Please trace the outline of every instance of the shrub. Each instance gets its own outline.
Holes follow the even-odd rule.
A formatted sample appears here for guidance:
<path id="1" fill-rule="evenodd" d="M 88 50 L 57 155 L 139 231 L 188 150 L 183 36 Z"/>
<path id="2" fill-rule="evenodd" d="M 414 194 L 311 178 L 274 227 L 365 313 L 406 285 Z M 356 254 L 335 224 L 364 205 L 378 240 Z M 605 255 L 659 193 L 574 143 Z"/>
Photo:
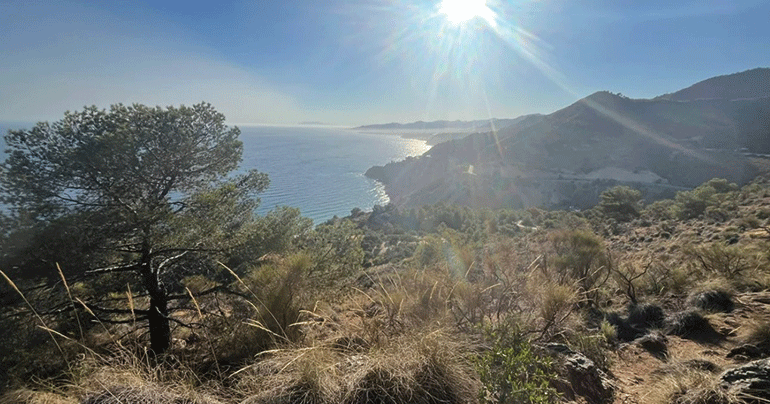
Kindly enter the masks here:
<path id="1" fill-rule="evenodd" d="M 677 192 L 675 199 L 677 204 L 678 216 L 682 219 L 688 219 L 701 217 L 709 206 L 717 206 L 724 200 L 727 193 L 737 189 L 737 185 L 729 183 L 725 180 L 715 178 L 690 191 Z"/>
<path id="2" fill-rule="evenodd" d="M 697 308 L 703 310 L 717 312 L 730 312 L 734 309 L 734 304 L 729 293 L 721 290 L 710 290 L 696 294 L 691 300 L 693 305 Z"/>
<path id="3" fill-rule="evenodd" d="M 600 332 L 604 339 L 606 343 L 610 344 L 614 344 L 617 340 L 617 331 L 615 327 L 606 320 L 602 320 L 600 327 Z"/>
<path id="4" fill-rule="evenodd" d="M 485 331 L 486 338 L 490 340 L 491 346 L 490 350 L 481 355 L 477 361 L 477 368 L 482 385 L 479 397 L 482 402 L 507 403 L 553 403 L 558 401 L 557 391 L 549 385 L 555 379 L 556 374 L 550 359 L 538 356 L 517 326 L 511 319 L 507 319 L 492 327 L 488 327 Z"/>
<path id="5" fill-rule="evenodd" d="M 670 319 L 666 328 L 667 334 L 671 334 L 690 339 L 704 341 L 711 341 L 719 339 L 721 337 L 711 325 L 707 319 L 697 312 L 693 311 L 686 311 L 675 315 Z"/>
<path id="6" fill-rule="evenodd" d="M 404 335 L 393 339 L 375 349 L 365 350 L 361 352 L 340 352 L 324 345 L 309 347 L 292 347 L 275 351 L 252 366 L 244 369 L 239 373 L 236 388 L 249 404 L 332 403 L 356 404 L 371 403 L 408 403 L 428 404 L 451 403 L 473 403 L 479 384 L 472 376 L 472 368 L 466 358 L 465 351 L 460 344 L 441 331 L 436 331 L 426 334 Z"/>
<path id="7" fill-rule="evenodd" d="M 670 370 L 654 384 L 647 399 L 652 404 L 737 404 L 745 402 L 728 392 L 719 382 L 719 380 L 711 372 L 692 368 L 687 366 L 679 365 Z"/>
<path id="8" fill-rule="evenodd" d="M 555 266 L 562 271 L 563 276 L 567 278 L 562 280 L 564 284 L 569 279 L 578 282 L 585 297 L 589 299 L 595 294 L 594 288 L 601 286 L 608 279 L 611 272 L 611 260 L 605 252 L 602 239 L 591 233 L 578 230 L 572 230 L 553 233 L 550 238 L 556 254 L 554 261 Z"/>
<path id="9" fill-rule="evenodd" d="M 639 216 L 639 202 L 641 198 L 641 192 L 626 186 L 617 186 L 612 188 L 608 189 L 601 193 L 598 207 L 603 213 L 609 217 L 622 222 L 628 221 Z"/>
<path id="10" fill-rule="evenodd" d="M 658 328 L 662 328 L 665 318 L 663 309 L 659 306 L 648 304 L 634 304 L 629 307 L 629 313 L 628 322 L 633 326 L 643 329 Z"/>
<path id="11" fill-rule="evenodd" d="M 751 258 L 744 249 L 738 246 L 726 246 L 720 243 L 713 243 L 707 246 L 691 247 L 685 250 L 686 255 L 696 259 L 705 271 L 721 275 L 727 278 L 732 278 L 744 271 L 752 267 Z"/>

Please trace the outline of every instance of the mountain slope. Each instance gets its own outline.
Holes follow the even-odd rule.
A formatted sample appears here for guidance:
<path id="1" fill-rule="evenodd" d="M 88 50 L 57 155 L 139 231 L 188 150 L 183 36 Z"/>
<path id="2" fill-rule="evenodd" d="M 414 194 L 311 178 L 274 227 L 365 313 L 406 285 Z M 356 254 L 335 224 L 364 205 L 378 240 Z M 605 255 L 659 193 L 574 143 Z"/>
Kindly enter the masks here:
<path id="1" fill-rule="evenodd" d="M 770 97 L 770 68 L 758 68 L 742 72 L 728 75 L 719 76 L 702 81 L 691 86 L 671 94 L 661 96 L 661 98 L 677 101 L 691 101 L 707 99 L 714 99 L 735 100 L 740 99 Z"/>
<path id="2" fill-rule="evenodd" d="M 577 199 L 589 204 L 594 202 L 602 187 L 595 181 L 610 181 L 604 186 L 631 181 L 636 187 L 648 187 L 648 198 L 669 194 L 675 190 L 693 187 L 713 177 L 722 177 L 742 184 L 757 174 L 749 153 L 770 154 L 770 98 L 753 98 L 763 87 L 740 88 L 737 83 L 761 76 L 770 68 L 756 70 L 707 80 L 675 94 L 679 98 L 707 91 L 734 98 L 684 101 L 659 97 L 655 99 L 632 99 L 607 92 L 598 92 L 554 113 L 507 127 L 495 132 L 478 133 L 438 144 L 422 157 L 381 167 L 371 172 L 371 176 L 385 183 L 393 201 L 407 205 L 448 201 L 462 204 L 500 206 L 572 206 Z"/>

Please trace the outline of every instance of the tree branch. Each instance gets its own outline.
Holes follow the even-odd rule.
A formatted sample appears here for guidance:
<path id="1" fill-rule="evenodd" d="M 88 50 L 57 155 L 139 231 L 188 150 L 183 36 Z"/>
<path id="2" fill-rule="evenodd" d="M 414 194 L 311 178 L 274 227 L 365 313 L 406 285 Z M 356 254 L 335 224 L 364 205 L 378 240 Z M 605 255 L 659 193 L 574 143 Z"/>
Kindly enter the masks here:
<path id="1" fill-rule="evenodd" d="M 110 266 L 86 271 L 86 274 L 93 274 L 108 273 L 121 272 L 136 271 L 139 267 L 139 263 L 134 263 L 129 265 L 127 264 Z"/>

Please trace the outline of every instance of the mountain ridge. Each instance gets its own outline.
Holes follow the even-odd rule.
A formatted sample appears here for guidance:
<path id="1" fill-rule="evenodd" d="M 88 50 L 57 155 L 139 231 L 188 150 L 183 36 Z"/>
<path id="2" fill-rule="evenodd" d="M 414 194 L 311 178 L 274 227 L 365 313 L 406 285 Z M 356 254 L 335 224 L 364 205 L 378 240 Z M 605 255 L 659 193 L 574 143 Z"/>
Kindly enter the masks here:
<path id="1" fill-rule="evenodd" d="M 435 145 L 423 156 L 373 169 L 367 175 L 384 183 L 394 203 L 411 206 L 427 203 L 445 202 L 492 207 L 562 207 L 593 204 L 602 188 L 615 183 L 630 183 L 648 189 L 645 196 L 651 199 L 670 195 L 672 190 L 692 188 L 713 177 L 724 177 L 733 182 L 744 183 L 755 176 L 759 168 L 755 159 L 770 151 L 770 97 L 745 97 L 741 96 L 763 94 L 763 88 L 747 90 L 743 93 L 723 89 L 740 88 L 747 79 L 770 72 L 770 68 L 752 70 L 705 80 L 665 98 L 633 99 L 606 91 L 596 92 L 566 107 L 532 121 L 520 120 L 498 130 L 475 133 Z M 730 97 L 681 101 L 683 90 L 708 87 L 713 94 L 726 94 Z"/>

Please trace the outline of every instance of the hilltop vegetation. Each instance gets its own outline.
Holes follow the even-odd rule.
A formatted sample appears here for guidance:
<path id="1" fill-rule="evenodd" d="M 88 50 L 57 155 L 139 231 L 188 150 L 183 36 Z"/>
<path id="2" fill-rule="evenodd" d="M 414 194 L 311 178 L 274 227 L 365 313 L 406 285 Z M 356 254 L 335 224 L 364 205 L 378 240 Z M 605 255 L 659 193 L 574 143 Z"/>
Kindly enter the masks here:
<path id="1" fill-rule="evenodd" d="M 732 375 L 718 373 L 769 353 L 765 340 L 770 319 L 769 296 L 770 181 L 760 178 L 743 187 L 717 178 L 667 199 L 644 205 L 637 191 L 623 186 L 604 192 L 597 207 L 580 212 L 528 210 L 490 210 L 443 204 L 403 210 L 392 204 L 366 212 L 355 209 L 348 218 L 332 220 L 314 228 L 293 209 L 283 209 L 252 219 L 240 242 L 184 262 L 168 285 L 170 294 L 189 297 L 167 307 L 172 336 L 168 349 L 159 355 L 140 315 L 151 307 L 151 298 L 128 272 L 89 274 L 87 269 L 102 263 L 82 254 L 70 260 L 71 245 L 47 245 L 46 260 L 17 261 L 16 276 L 29 271 L 48 276 L 11 279 L 2 290 L 2 367 L 8 370 L 3 402 L 109 403 L 128 402 L 174 403 L 343 403 L 592 402 L 735 402 L 742 394 L 719 381 Z M 8 249 L 19 241 L 12 228 L 3 240 L 4 268 L 18 249 Z M 202 229 L 220 224 L 223 217 L 202 214 L 195 217 Z M 57 259 L 66 264 L 57 275 Z"/>
<path id="2" fill-rule="evenodd" d="M 167 108 L 117 105 L 106 111 L 89 108 L 5 137 L 10 153 L 0 177 L 4 202 L 11 206 L 2 216 L 0 310 L 0 402 L 19 403 L 552 403 L 734 403 L 767 398 L 766 377 L 770 352 L 770 179 L 755 174 L 757 162 L 735 150 L 721 149 L 703 157 L 710 141 L 728 149 L 764 132 L 763 121 L 732 137 L 720 137 L 739 104 L 726 101 L 631 100 L 611 93 L 599 93 L 548 116 L 524 120 L 496 134 L 479 134 L 435 146 L 426 156 L 370 170 L 369 174 L 387 183 L 395 202 L 315 226 L 296 209 L 282 208 L 256 216 L 257 194 L 270 184 L 264 173 L 237 171 L 241 153 L 238 129 L 225 126 L 223 116 L 207 104 Z M 630 176 L 634 181 L 608 180 L 613 175 Z M 643 127 L 629 115 L 650 121 Z M 725 173 L 728 178 L 710 178 L 713 172 Z M 686 130 L 701 132 L 696 140 Z"/>

